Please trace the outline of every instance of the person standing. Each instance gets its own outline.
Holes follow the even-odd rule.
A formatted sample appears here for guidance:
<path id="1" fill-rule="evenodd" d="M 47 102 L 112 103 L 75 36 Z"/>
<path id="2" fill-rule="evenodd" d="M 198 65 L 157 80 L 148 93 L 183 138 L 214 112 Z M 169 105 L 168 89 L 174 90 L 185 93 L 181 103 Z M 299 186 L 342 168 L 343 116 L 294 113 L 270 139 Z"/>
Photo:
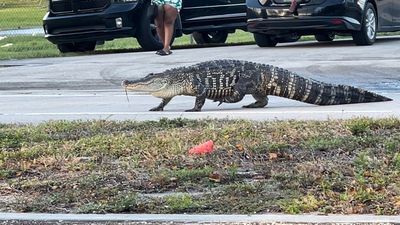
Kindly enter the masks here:
<path id="1" fill-rule="evenodd" d="M 151 0 L 153 4 L 157 5 L 157 15 L 155 19 L 156 30 L 159 37 L 163 44 L 163 48 L 155 53 L 163 56 L 168 55 L 172 54 L 170 45 L 172 38 L 174 34 L 174 24 L 180 9 L 182 8 L 182 0 Z"/>

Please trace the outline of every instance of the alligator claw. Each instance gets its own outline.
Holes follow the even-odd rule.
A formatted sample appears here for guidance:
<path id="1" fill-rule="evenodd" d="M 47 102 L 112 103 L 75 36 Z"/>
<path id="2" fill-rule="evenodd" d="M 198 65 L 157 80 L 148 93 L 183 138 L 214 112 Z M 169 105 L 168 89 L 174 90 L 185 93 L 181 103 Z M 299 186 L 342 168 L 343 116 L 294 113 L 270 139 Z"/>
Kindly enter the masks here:
<path id="1" fill-rule="evenodd" d="M 213 102 L 219 102 L 218 106 L 220 106 L 224 101 L 221 99 L 214 99 Z"/>

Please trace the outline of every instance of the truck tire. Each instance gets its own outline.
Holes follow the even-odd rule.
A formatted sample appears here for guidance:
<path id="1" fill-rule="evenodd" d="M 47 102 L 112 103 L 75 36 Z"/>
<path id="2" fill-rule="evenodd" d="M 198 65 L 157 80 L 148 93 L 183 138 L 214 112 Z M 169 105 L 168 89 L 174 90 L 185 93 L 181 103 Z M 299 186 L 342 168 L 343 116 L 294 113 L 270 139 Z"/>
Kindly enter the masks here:
<path id="1" fill-rule="evenodd" d="M 228 35 L 228 32 L 224 31 L 213 31 L 209 32 L 193 32 L 193 37 L 197 44 L 214 44 L 225 43 L 227 39 Z"/>
<path id="2" fill-rule="evenodd" d="M 253 33 L 256 44 L 260 47 L 274 47 L 276 46 L 278 42 L 273 36 L 265 34 L 257 33 Z"/>
<path id="3" fill-rule="evenodd" d="M 375 42 L 377 33 L 377 24 L 378 24 L 376 11 L 374 7 L 371 3 L 367 3 L 367 4 L 363 12 L 363 17 L 361 25 L 361 30 L 359 31 L 355 31 L 352 33 L 353 41 L 354 41 L 356 45 L 371 45 Z"/>
<path id="4" fill-rule="evenodd" d="M 163 48 L 163 44 L 161 40 L 159 39 L 154 21 L 157 13 L 157 6 L 153 5 L 150 4 L 150 1 L 145 1 L 142 10 L 140 17 L 140 20 L 138 28 L 137 41 L 138 39 L 139 44 L 144 50 L 148 51 L 152 51 L 159 50 Z M 172 44 L 174 37 L 173 37 L 171 41 L 171 45 Z"/>

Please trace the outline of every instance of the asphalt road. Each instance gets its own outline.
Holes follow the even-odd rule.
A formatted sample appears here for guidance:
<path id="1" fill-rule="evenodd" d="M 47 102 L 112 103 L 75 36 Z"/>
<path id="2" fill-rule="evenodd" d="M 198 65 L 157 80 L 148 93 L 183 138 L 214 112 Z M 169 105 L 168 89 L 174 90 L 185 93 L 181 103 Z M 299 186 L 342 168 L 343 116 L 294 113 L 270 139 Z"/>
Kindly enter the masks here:
<path id="1" fill-rule="evenodd" d="M 257 120 L 308 119 L 339 119 L 366 116 L 378 118 L 390 116 L 400 117 L 400 36 L 380 38 L 374 46 L 356 46 L 349 40 L 341 40 L 331 43 L 301 42 L 279 45 L 274 48 L 260 48 L 255 45 L 189 49 L 175 50 L 172 55 L 165 57 L 158 56 L 151 52 L 126 53 L 39 59 L 0 61 L 0 123 L 35 123 L 57 119 L 105 119 L 122 120 L 126 119 L 151 120 L 164 117 L 173 118 L 179 117 L 192 118 L 244 118 Z M 316 106 L 277 97 L 271 97 L 268 107 L 261 109 L 241 109 L 242 105 L 252 102 L 251 96 L 246 97 L 242 102 L 235 104 L 223 104 L 217 108 L 217 103 L 208 100 L 201 113 L 184 113 L 183 110 L 193 108 L 194 98 L 182 96 L 176 98 L 166 107 L 164 112 L 148 112 L 147 110 L 159 104 L 160 100 L 145 94 L 129 93 L 129 102 L 120 86 L 122 80 L 139 78 L 151 72 L 158 72 L 178 66 L 186 66 L 212 59 L 238 59 L 270 64 L 291 70 L 301 75 L 326 82 L 357 86 L 393 98 L 392 102 L 331 106 Z"/>

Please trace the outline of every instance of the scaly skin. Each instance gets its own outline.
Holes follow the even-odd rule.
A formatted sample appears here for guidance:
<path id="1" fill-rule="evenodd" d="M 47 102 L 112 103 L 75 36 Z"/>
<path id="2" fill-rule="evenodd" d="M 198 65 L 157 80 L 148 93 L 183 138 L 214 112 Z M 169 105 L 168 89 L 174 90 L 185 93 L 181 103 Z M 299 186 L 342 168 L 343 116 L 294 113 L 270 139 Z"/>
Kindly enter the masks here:
<path id="1" fill-rule="evenodd" d="M 161 73 L 151 74 L 141 79 L 134 81 L 123 80 L 122 85 L 126 90 L 150 92 L 153 96 L 162 98 L 161 104 L 156 107 L 151 109 L 151 111 L 162 111 L 167 104 L 174 96 L 181 95 L 196 96 L 194 108 L 185 111 L 200 111 L 207 98 L 222 103 L 233 103 L 241 101 L 246 94 L 250 94 L 255 98 L 255 102 L 243 107 L 250 108 L 262 108 L 268 104 L 268 95 L 274 95 L 317 105 L 331 105 L 388 101 L 392 99 L 354 87 L 341 85 L 333 85 L 302 77 L 294 73 L 284 69 L 264 64 L 255 63 L 246 61 L 230 60 L 214 60 L 200 63 L 187 67 L 181 67 L 168 70 Z"/>

